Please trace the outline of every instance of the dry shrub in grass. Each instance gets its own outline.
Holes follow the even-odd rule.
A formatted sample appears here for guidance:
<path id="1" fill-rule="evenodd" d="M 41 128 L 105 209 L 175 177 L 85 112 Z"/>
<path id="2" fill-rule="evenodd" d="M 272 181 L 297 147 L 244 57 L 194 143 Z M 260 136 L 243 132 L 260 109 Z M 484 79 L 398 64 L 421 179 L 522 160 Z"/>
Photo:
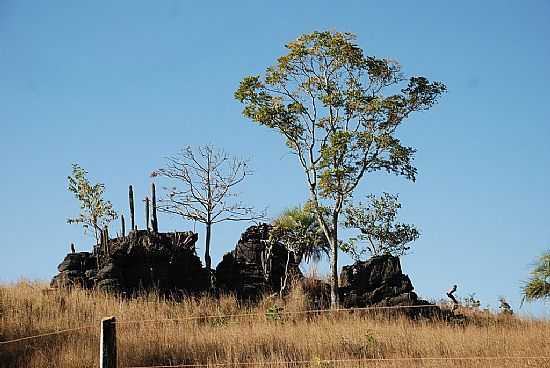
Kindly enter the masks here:
<path id="1" fill-rule="evenodd" d="M 121 367 L 134 366 L 237 362 L 315 361 L 306 367 L 521 367 L 550 367 L 550 360 L 492 361 L 444 361 L 344 363 L 322 363 L 326 359 L 395 358 L 408 357 L 481 357 L 504 356 L 550 356 L 550 325 L 548 321 L 526 320 L 514 317 L 482 316 L 479 322 L 462 325 L 450 325 L 443 321 L 413 321 L 400 317 L 392 318 L 365 313 L 324 313 L 316 315 L 297 314 L 276 319 L 266 316 L 267 309 L 276 303 L 284 311 L 300 312 L 308 308 L 309 304 L 301 289 L 297 288 L 284 298 L 266 298 L 258 305 L 240 305 L 233 296 L 191 298 L 176 302 L 151 293 L 132 299 L 123 299 L 104 294 L 78 290 L 41 293 L 45 286 L 34 282 L 0 286 L 0 336 L 3 340 L 91 324 L 94 328 L 8 345 L 0 345 L 0 367 L 98 367 L 99 322 L 103 316 L 115 315 L 119 321 L 138 321 L 134 323 L 117 324 L 119 363 Z M 223 317 L 242 313 L 256 313 L 254 317 Z M 288 363 L 282 367 L 299 367 Z M 148 320 L 163 320 L 159 322 L 145 322 Z M 179 321 L 164 321 L 172 318 Z"/>

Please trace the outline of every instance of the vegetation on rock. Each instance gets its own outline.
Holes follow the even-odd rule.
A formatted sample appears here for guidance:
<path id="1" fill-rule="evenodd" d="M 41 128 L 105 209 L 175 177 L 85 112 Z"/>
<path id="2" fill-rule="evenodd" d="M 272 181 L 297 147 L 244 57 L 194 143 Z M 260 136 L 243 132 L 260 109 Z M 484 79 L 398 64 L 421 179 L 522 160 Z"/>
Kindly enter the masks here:
<path id="1" fill-rule="evenodd" d="M 66 219 L 68 224 L 81 224 L 86 232 L 91 229 L 93 232 L 96 242 L 99 243 L 102 231 L 114 220 L 118 217 L 117 213 L 113 210 L 111 202 L 103 198 L 105 185 L 101 183 L 92 184 L 87 177 L 88 172 L 77 164 L 73 164 L 72 171 L 72 176 L 68 176 L 68 189 L 80 203 L 80 213 L 78 217 Z"/>
<path id="2" fill-rule="evenodd" d="M 205 247 L 205 262 L 207 270 L 211 269 L 210 247 L 212 226 L 221 222 L 258 220 L 264 217 L 264 213 L 257 213 L 252 206 L 247 206 L 238 199 L 234 188 L 244 181 L 246 177 L 252 174 L 247 162 L 215 148 L 209 144 L 195 149 L 189 146 L 167 159 L 166 167 L 157 170 L 152 173 L 153 178 L 159 176 L 168 179 L 173 186 L 166 188 L 166 196 L 159 201 L 158 209 L 163 212 L 179 215 L 188 220 L 200 222 L 206 226 Z"/>
<path id="3" fill-rule="evenodd" d="M 343 244 L 342 248 L 353 256 L 355 260 L 362 260 L 370 256 L 379 256 L 385 254 L 389 254 L 399 256 L 404 255 L 410 248 L 408 244 L 418 239 L 420 233 L 414 225 L 397 222 L 397 213 L 401 206 L 398 200 L 398 196 L 385 193 L 379 197 L 373 195 L 369 195 L 367 204 L 350 205 L 345 210 L 345 227 L 357 229 L 359 232 L 359 236 L 350 239 L 348 243 Z"/>

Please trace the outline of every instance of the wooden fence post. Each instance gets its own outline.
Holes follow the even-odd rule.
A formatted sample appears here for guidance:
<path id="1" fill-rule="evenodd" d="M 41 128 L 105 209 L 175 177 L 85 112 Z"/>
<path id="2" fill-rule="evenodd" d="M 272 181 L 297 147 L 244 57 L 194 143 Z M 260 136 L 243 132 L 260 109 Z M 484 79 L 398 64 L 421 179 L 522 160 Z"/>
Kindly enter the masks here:
<path id="1" fill-rule="evenodd" d="M 117 368 L 117 358 L 116 335 L 116 320 L 114 316 L 110 317 L 103 318 L 101 322 L 100 345 L 100 368 Z"/>

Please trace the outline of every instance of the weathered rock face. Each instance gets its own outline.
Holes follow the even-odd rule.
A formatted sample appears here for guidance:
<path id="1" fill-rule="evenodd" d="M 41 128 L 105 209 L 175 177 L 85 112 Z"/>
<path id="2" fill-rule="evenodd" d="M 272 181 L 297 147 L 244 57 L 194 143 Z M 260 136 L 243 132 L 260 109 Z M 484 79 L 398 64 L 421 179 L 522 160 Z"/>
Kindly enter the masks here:
<path id="1" fill-rule="evenodd" d="M 106 246 L 96 247 L 93 252 L 69 253 L 58 267 L 59 273 L 52 280 L 51 285 L 55 287 L 67 287 L 76 286 L 132 295 L 142 290 L 154 289 L 164 294 L 192 294 L 210 290 L 210 273 L 204 269 L 195 251 L 195 244 L 198 238 L 197 234 L 191 232 L 169 233 L 159 233 L 143 230 L 130 232 L 127 236 L 110 240 Z M 270 225 L 262 224 L 249 228 L 243 233 L 234 250 L 224 256 L 215 271 L 215 285 L 218 291 L 234 293 L 241 300 L 254 300 L 266 292 L 279 292 L 285 280 L 285 270 L 288 270 L 287 288 L 293 280 L 299 279 L 304 292 L 310 300 L 313 308 L 327 308 L 330 304 L 330 286 L 323 281 L 303 278 L 297 262 L 281 243 L 269 241 Z M 340 299 L 343 307 L 391 306 L 432 306 L 426 301 L 419 299 L 408 276 L 402 273 L 399 257 L 384 255 L 343 267 L 340 277 Z M 404 310 L 408 315 L 420 315 L 429 316 L 441 311 L 437 308 Z"/>
<path id="2" fill-rule="evenodd" d="M 67 255 L 63 261 L 58 267 L 59 274 L 54 277 L 51 282 L 51 286 L 57 286 L 66 287 L 77 286 L 87 288 L 94 286 L 87 271 L 97 269 L 97 265 L 96 258 L 92 256 L 92 254 L 88 252 L 79 252 L 77 253 L 71 253 Z"/>
<path id="3" fill-rule="evenodd" d="M 344 266 L 340 276 L 340 295 L 343 306 L 348 307 L 385 306 L 410 305 L 429 305 L 429 303 L 419 299 L 408 276 L 402 273 L 399 257 L 385 255 L 374 257 L 364 262 L 357 262 L 350 266 Z"/>
<path id="4" fill-rule="evenodd" d="M 279 292 L 284 282 L 286 265 L 290 276 L 286 282 L 290 283 L 290 279 L 302 276 L 294 257 L 280 244 L 276 242 L 272 245 L 268 242 L 271 225 L 261 224 L 249 227 L 242 235 L 235 248 L 232 252 L 225 254 L 222 260 L 216 269 L 216 286 L 220 291 L 235 293 L 240 299 L 254 299 L 266 292 Z"/>
<path id="5" fill-rule="evenodd" d="M 59 286 L 63 287 L 75 285 L 87 288 L 97 288 L 103 290 L 132 294 L 141 290 L 156 289 L 162 293 L 182 292 L 188 294 L 207 290 L 209 284 L 208 273 L 203 269 L 199 258 L 195 252 L 195 243 L 198 237 L 193 233 L 158 233 L 142 230 L 130 232 L 127 236 L 109 240 L 108 246 L 102 249 L 96 248 L 93 253 L 84 252 L 68 254 L 58 268 L 60 272 L 51 282 L 52 286 Z"/>

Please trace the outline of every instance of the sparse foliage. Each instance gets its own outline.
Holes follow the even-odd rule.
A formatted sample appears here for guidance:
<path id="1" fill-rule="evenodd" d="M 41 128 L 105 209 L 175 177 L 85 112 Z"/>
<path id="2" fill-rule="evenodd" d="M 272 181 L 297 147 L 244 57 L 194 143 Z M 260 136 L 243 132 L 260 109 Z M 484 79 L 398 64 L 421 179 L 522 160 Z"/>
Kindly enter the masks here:
<path id="1" fill-rule="evenodd" d="M 184 149 L 177 154 L 168 158 L 166 167 L 153 172 L 152 177 L 159 176 L 172 180 L 175 185 L 166 189 L 166 196 L 160 199 L 158 207 L 160 211 L 179 215 L 186 219 L 203 223 L 206 227 L 205 250 L 205 264 L 207 269 L 211 269 L 210 244 L 212 225 L 227 221 L 247 221 L 258 220 L 264 217 L 264 213 L 257 213 L 252 207 L 244 205 L 239 199 L 235 187 L 242 182 L 252 173 L 246 160 L 239 159 L 209 145 L 205 145 L 194 150 L 189 146 Z"/>
<path id="2" fill-rule="evenodd" d="M 270 232 L 270 244 L 277 242 L 281 243 L 288 251 L 285 273 L 281 287 L 281 293 L 286 289 L 288 282 L 288 267 L 291 255 L 298 264 L 304 259 L 308 262 L 310 259 L 319 260 L 324 254 L 328 254 L 330 247 L 321 229 L 311 206 L 307 203 L 302 207 L 296 207 L 287 209 L 278 217 L 273 222 L 273 226 Z"/>
<path id="3" fill-rule="evenodd" d="M 390 254 L 399 256 L 405 254 L 410 248 L 409 244 L 418 239 L 420 234 L 414 225 L 397 222 L 397 215 L 401 205 L 398 200 L 398 196 L 387 193 L 383 193 L 379 198 L 374 195 L 368 195 L 368 202 L 365 204 L 360 203 L 357 206 L 351 205 L 345 208 L 345 227 L 352 228 L 359 230 L 359 235 L 350 239 L 349 243 L 343 245 L 342 248 L 353 256 L 354 260 L 360 260 L 364 259 L 367 253 L 372 256 L 376 256 L 384 254 Z"/>
<path id="4" fill-rule="evenodd" d="M 550 251 L 548 251 L 539 257 L 531 273 L 531 277 L 525 284 L 522 289 L 524 300 L 531 301 L 545 299 L 550 299 Z"/>
<path id="5" fill-rule="evenodd" d="M 406 81 L 396 61 L 364 55 L 363 50 L 355 44 L 355 36 L 349 33 L 325 31 L 305 34 L 286 45 L 289 53 L 278 58 L 276 65 L 266 69 L 265 74 L 245 77 L 234 95 L 244 105 L 243 115 L 281 134 L 290 150 L 297 158 L 304 171 L 311 200 L 320 226 L 331 248 L 331 303 L 333 307 L 338 305 L 338 269 L 337 261 L 339 244 L 338 231 L 339 218 L 345 202 L 349 200 L 361 180 L 366 174 L 382 170 L 414 180 L 416 176 L 416 169 L 412 164 L 415 149 L 402 144 L 395 132 L 411 113 L 429 109 L 446 89 L 442 83 L 429 81 L 425 77 L 413 76 Z M 324 217 L 321 208 L 330 208 L 330 216 Z"/>
<path id="6" fill-rule="evenodd" d="M 305 206 L 290 208 L 286 210 L 278 217 L 273 222 L 273 227 L 270 233 L 270 238 L 283 244 L 288 251 L 293 253 L 297 262 L 301 262 L 302 259 L 308 260 L 319 260 L 324 254 L 328 254 L 330 247 L 321 229 L 311 206 L 307 204 Z"/>
<path id="7" fill-rule="evenodd" d="M 103 199 L 105 185 L 101 183 L 91 184 L 87 177 L 88 172 L 82 168 L 77 164 L 73 164 L 72 169 L 72 176 L 68 176 L 68 189 L 80 203 L 80 213 L 78 217 L 66 219 L 68 224 L 82 224 L 85 234 L 90 228 L 93 232 L 96 242 L 99 243 L 100 235 L 102 230 L 118 217 L 117 213 L 113 210 L 111 202 Z"/>

